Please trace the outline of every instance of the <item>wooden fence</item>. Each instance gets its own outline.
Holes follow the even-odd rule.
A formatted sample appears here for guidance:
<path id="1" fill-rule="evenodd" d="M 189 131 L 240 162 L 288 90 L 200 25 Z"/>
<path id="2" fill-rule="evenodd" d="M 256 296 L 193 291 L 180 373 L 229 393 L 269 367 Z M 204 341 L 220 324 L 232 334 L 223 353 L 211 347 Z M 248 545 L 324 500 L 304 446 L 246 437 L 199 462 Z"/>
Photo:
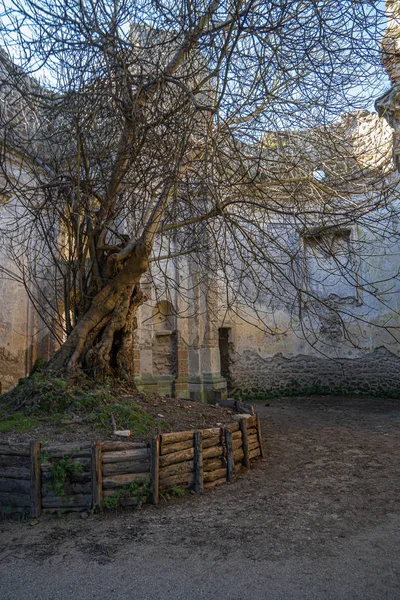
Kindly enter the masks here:
<path id="1" fill-rule="evenodd" d="M 36 441 L 30 443 L 0 443 L 0 515 L 18 511 L 32 518 L 40 517 L 41 512 L 82 511 L 94 508 L 101 509 L 114 498 L 118 498 L 118 505 L 128 506 L 137 503 L 137 497 L 130 498 L 124 491 L 137 480 L 146 484 L 151 493 L 153 503 L 157 504 L 161 496 L 179 488 L 194 489 L 198 494 L 227 481 L 232 482 L 236 475 L 249 469 L 252 461 L 263 455 L 259 414 L 240 418 L 239 422 L 223 427 L 193 431 L 162 434 L 154 437 L 151 444 L 130 442 L 106 441 L 74 443 L 62 443 L 46 445 Z"/>

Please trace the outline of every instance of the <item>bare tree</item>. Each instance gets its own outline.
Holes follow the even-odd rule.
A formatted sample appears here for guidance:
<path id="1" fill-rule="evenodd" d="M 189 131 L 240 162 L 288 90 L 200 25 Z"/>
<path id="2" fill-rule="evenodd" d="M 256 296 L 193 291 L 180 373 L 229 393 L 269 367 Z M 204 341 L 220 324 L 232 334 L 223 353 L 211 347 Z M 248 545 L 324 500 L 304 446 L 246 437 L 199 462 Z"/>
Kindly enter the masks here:
<path id="1" fill-rule="evenodd" d="M 383 32 L 384 18 L 374 2 L 221 0 L 176 1 L 10 0 L 3 2 L 2 38 L 10 56 L 1 55 L 3 154 L 3 174 L 8 188 L 18 200 L 18 207 L 9 211 L 3 246 L 11 253 L 28 290 L 35 286 L 33 297 L 62 343 L 48 367 L 74 376 L 82 367 L 98 379 L 111 374 L 130 376 L 132 360 L 132 336 L 139 306 L 147 299 L 140 286 L 143 276 L 163 279 L 165 285 L 177 285 L 168 275 L 168 262 L 187 256 L 205 282 L 213 275 L 224 291 L 226 308 L 245 314 L 248 305 L 265 325 L 282 299 L 296 314 L 314 344 L 311 314 L 334 313 L 341 328 L 353 310 L 321 295 L 304 281 L 319 277 L 304 266 L 304 247 L 291 242 L 291 232 L 300 233 L 326 275 L 321 284 L 330 287 L 334 267 L 348 283 L 373 294 L 371 280 L 359 280 L 356 267 L 341 251 L 350 243 L 343 231 L 361 221 L 368 230 L 390 238 L 387 213 L 395 199 L 389 139 L 377 139 L 372 160 L 360 145 L 362 134 L 346 119 L 332 125 L 343 110 L 360 109 L 382 84 L 378 42 Z M 357 243 L 373 254 L 371 239 L 358 239 Z M 369 307 L 358 318 L 368 320 Z M 329 244 L 320 233 L 330 231 Z"/>

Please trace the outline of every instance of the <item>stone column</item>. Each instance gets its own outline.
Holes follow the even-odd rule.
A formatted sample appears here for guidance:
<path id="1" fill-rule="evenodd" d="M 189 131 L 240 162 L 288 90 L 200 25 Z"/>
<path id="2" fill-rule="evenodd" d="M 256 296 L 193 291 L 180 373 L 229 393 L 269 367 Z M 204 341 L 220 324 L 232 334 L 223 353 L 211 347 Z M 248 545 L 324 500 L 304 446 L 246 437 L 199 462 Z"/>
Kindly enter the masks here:
<path id="1" fill-rule="evenodd" d="M 176 341 L 177 345 L 177 358 L 176 363 L 177 375 L 174 384 L 174 396 L 182 398 L 190 398 L 189 385 L 189 376 L 188 353 L 188 348 L 182 337 L 181 333 L 178 328 L 177 333 L 176 332 L 177 337 Z"/>
<path id="2" fill-rule="evenodd" d="M 153 331 L 153 308 L 151 302 L 147 302 L 139 308 L 138 319 L 138 328 L 134 333 L 134 381 L 139 391 L 150 394 L 158 392 L 158 384 L 153 375 L 153 349 L 152 345 Z M 149 284 L 142 284 L 143 290 L 150 297 L 152 292 Z"/>
<path id="3" fill-rule="evenodd" d="M 200 355 L 203 386 L 203 401 L 208 402 L 214 402 L 227 397 L 227 386 L 226 379 L 221 376 L 219 341 L 218 316 L 218 285 L 216 280 L 211 275 L 205 283 L 203 295 L 205 319 L 204 328 L 204 334 L 200 349 Z"/>

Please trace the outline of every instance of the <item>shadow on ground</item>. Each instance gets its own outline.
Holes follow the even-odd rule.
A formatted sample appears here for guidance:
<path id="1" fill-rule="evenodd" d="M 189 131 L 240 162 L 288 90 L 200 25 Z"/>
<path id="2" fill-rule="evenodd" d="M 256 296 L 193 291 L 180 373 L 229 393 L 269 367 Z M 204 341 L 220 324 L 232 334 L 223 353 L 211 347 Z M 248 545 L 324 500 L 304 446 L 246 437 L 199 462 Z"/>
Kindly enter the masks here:
<path id="1" fill-rule="evenodd" d="M 42 518 L 36 527 L 24 522 L 4 521 L 0 522 L 0 588 L 2 600 L 70 598 L 131 598 L 134 591 L 137 598 L 219 598 L 232 600 L 261 599 L 301 599 L 398 600 L 400 593 L 399 563 L 400 549 L 399 429 L 400 421 L 400 401 L 352 398 L 314 397 L 275 400 L 257 407 L 261 414 L 266 457 L 247 476 L 203 496 L 189 495 L 181 501 L 146 507 L 140 512 L 112 513 L 83 520 L 74 515 Z"/>

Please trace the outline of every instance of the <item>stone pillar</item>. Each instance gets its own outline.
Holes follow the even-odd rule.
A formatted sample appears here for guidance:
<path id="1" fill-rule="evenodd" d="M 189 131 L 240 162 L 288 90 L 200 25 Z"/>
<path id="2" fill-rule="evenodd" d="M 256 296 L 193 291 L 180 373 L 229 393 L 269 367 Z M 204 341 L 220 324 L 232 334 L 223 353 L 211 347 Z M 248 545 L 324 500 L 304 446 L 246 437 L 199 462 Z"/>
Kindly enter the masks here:
<path id="1" fill-rule="evenodd" d="M 177 334 L 177 358 L 176 362 L 177 374 L 174 384 L 174 397 L 187 398 L 190 398 L 189 385 L 189 375 L 188 352 L 188 348 L 182 337 L 181 333 L 178 329 Z"/>
<path id="2" fill-rule="evenodd" d="M 225 378 L 221 376 L 218 321 L 218 286 L 217 281 L 210 276 L 206 281 L 202 296 L 205 303 L 204 310 L 205 315 L 204 334 L 200 349 L 200 355 L 203 389 L 203 401 L 212 403 L 227 397 L 227 383 Z"/>
<path id="3" fill-rule="evenodd" d="M 153 349 L 152 345 L 153 331 L 153 320 L 152 322 L 153 311 L 152 304 L 147 302 L 140 307 L 138 317 L 138 328 L 134 335 L 134 381 L 139 391 L 150 394 L 158 392 L 158 385 L 156 380 L 153 375 Z M 144 290 L 150 298 L 151 295 L 150 286 L 143 285 Z"/>
<path id="4" fill-rule="evenodd" d="M 198 281 L 197 266 L 195 262 L 189 259 L 189 267 L 188 271 L 190 272 L 189 287 L 190 291 L 188 295 L 190 299 L 190 314 L 187 319 L 188 343 L 188 362 L 189 390 L 191 399 L 198 401 L 203 401 L 203 383 L 201 373 L 200 346 L 200 341 L 203 335 L 203 320 L 200 316 L 200 286 Z"/>

